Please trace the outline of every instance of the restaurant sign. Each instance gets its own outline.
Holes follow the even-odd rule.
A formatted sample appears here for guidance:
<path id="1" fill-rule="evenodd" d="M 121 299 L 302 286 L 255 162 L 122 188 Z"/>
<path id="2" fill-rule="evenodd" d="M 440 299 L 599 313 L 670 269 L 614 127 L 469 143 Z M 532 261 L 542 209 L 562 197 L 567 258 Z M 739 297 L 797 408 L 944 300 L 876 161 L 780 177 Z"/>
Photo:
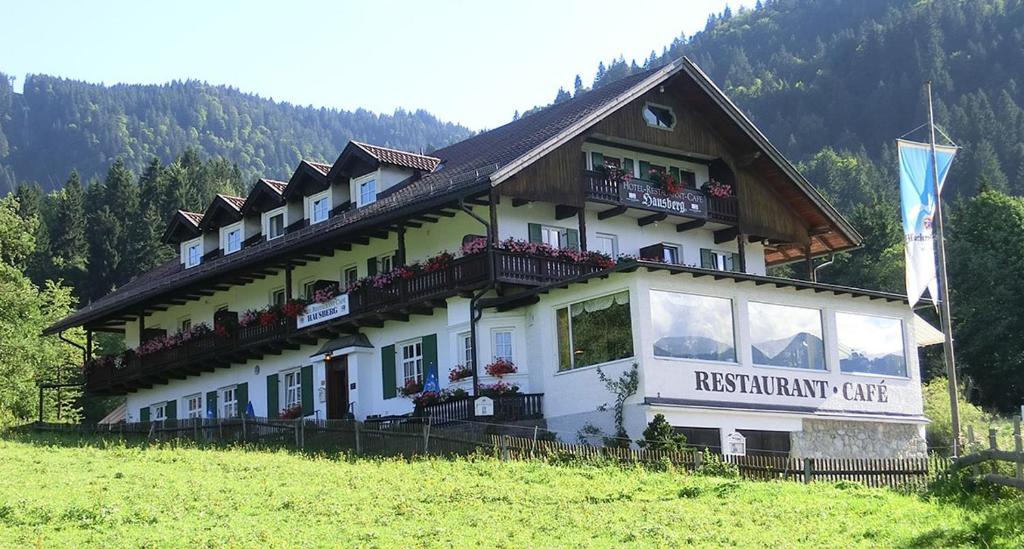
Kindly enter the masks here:
<path id="1" fill-rule="evenodd" d="M 342 294 L 322 303 L 310 303 L 296 319 L 296 325 L 299 329 L 349 314 L 349 301 L 348 294 Z"/>
<path id="2" fill-rule="evenodd" d="M 698 189 L 687 188 L 677 193 L 669 193 L 663 189 L 648 182 L 637 180 L 624 181 L 619 185 L 620 193 L 620 200 L 623 205 L 691 217 L 702 218 L 707 218 L 707 201 L 705 195 Z"/>

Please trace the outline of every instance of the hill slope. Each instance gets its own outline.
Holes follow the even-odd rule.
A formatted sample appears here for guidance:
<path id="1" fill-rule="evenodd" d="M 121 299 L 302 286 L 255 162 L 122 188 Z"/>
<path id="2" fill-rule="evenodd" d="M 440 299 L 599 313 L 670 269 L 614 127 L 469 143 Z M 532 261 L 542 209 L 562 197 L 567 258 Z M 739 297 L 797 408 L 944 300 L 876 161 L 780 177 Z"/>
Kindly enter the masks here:
<path id="1" fill-rule="evenodd" d="M 85 178 L 105 173 L 113 159 L 122 157 L 131 171 L 140 172 L 154 156 L 167 163 L 192 146 L 211 156 L 221 156 L 239 165 L 248 180 L 257 174 L 283 178 L 289 176 L 300 158 L 332 161 L 350 138 L 411 150 L 436 148 L 470 136 L 468 128 L 441 121 L 423 110 L 409 112 L 400 110 L 389 116 L 363 110 L 349 111 L 297 106 L 197 81 L 178 81 L 160 85 L 125 85 L 105 86 L 43 75 L 28 75 L 22 95 L 14 93 L 7 76 L 0 73 L 0 194 L 12 189 L 13 181 L 38 181 L 46 190 L 58 188 L 74 168 Z"/>

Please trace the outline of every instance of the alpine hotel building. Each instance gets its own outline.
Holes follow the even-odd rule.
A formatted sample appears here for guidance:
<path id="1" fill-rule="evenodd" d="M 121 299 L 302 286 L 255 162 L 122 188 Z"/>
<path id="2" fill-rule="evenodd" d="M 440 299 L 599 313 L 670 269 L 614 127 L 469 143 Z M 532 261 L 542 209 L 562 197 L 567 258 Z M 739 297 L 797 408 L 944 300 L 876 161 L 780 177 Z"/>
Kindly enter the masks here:
<path id="1" fill-rule="evenodd" d="M 745 435 L 748 451 L 788 452 L 795 457 L 889 457 L 921 455 L 926 451 L 915 317 L 904 296 L 765 275 L 768 266 L 793 263 L 802 271 L 809 258 L 858 247 L 862 238 L 695 65 L 686 59 L 638 74 L 426 155 L 350 141 L 332 165 L 302 161 L 287 182 L 261 178 L 246 197 L 218 196 L 203 213 L 178 211 L 163 236 L 180 258 L 148 272 L 48 328 L 50 334 L 78 326 L 93 332 L 123 332 L 129 351 L 118 356 L 91 356 L 84 365 L 87 392 L 126 396 L 127 421 L 236 416 L 250 409 L 255 416 L 371 419 L 413 413 L 412 393 L 436 387 L 447 397 L 470 406 L 448 406 L 438 420 L 471 419 L 474 394 L 494 396 L 496 421 L 534 420 L 569 441 L 588 425 L 613 434 L 612 411 L 598 409 L 613 399 L 597 372 L 616 378 L 636 364 L 640 386 L 625 407 L 625 428 L 635 440 L 655 414 L 662 413 L 695 444 L 719 447 L 733 431 Z"/>

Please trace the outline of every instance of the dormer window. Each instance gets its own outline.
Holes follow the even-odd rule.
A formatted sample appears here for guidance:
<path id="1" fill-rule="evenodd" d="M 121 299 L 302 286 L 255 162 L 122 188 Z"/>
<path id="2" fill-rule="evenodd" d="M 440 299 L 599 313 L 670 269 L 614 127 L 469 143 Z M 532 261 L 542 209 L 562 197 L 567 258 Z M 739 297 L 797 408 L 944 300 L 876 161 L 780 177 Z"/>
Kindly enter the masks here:
<path id="1" fill-rule="evenodd" d="M 286 226 L 286 208 L 283 207 L 263 213 L 263 232 L 267 240 L 272 240 L 284 235 Z"/>
<path id="2" fill-rule="evenodd" d="M 359 206 L 364 206 L 372 203 L 376 201 L 377 193 L 376 182 L 375 178 L 370 180 L 360 183 L 359 188 Z"/>
<path id="3" fill-rule="evenodd" d="M 182 253 L 185 268 L 191 268 L 199 265 L 201 262 L 203 254 L 203 250 L 202 237 L 182 243 Z"/>
<path id="4" fill-rule="evenodd" d="M 243 228 L 242 223 L 237 223 L 228 226 L 221 229 L 221 245 L 224 255 L 230 254 L 241 250 L 242 246 L 242 234 Z"/>
<path id="5" fill-rule="evenodd" d="M 676 119 L 674 113 L 670 107 L 650 103 L 646 103 L 643 110 L 643 117 L 648 126 L 666 130 L 671 130 L 675 127 Z"/>
<path id="6" fill-rule="evenodd" d="M 330 197 L 328 191 L 309 197 L 308 202 L 308 216 L 310 225 L 322 222 L 328 219 L 331 206 Z"/>

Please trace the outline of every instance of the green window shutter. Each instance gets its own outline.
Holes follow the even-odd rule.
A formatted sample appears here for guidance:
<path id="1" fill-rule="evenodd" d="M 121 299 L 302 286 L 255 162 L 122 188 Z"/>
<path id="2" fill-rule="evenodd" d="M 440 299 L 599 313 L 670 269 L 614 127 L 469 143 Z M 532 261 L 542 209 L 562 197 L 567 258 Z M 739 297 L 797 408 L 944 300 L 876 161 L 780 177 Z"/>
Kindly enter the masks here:
<path id="1" fill-rule="evenodd" d="M 680 172 L 678 168 L 674 167 L 670 167 L 669 170 L 669 174 L 673 177 L 676 182 L 680 182 Z"/>
<path id="2" fill-rule="evenodd" d="M 382 380 L 383 390 L 383 399 L 395 398 L 397 394 L 396 367 L 395 345 L 389 345 L 381 349 Z"/>
<path id="3" fill-rule="evenodd" d="M 208 391 L 207 394 L 207 417 L 212 418 L 216 418 L 218 415 L 218 409 L 217 411 L 218 403 L 218 396 L 217 391 Z"/>
<path id="4" fill-rule="evenodd" d="M 241 383 L 236 385 L 236 395 L 237 407 L 239 416 L 244 416 L 249 403 L 248 390 L 248 383 Z"/>
<path id="5" fill-rule="evenodd" d="M 267 375 L 267 418 L 278 418 L 280 409 L 279 403 L 278 380 L 278 373 Z"/>
<path id="6" fill-rule="evenodd" d="M 313 383 L 313 369 L 312 365 L 301 367 L 301 403 L 303 417 L 313 415 L 314 411 L 314 401 L 313 394 L 314 390 Z"/>
<path id="7" fill-rule="evenodd" d="M 639 163 L 639 178 L 647 180 L 650 178 L 649 172 L 650 168 L 650 162 L 640 160 Z"/>
<path id="8" fill-rule="evenodd" d="M 438 361 L 437 338 L 436 334 L 431 334 L 422 337 L 422 350 L 425 367 L 425 379 L 432 373 L 439 384 L 440 382 L 438 375 Z"/>
<path id="9" fill-rule="evenodd" d="M 624 172 L 630 175 L 634 175 L 634 163 L 633 159 L 629 158 L 624 158 L 622 162 L 622 168 Z"/>
<path id="10" fill-rule="evenodd" d="M 731 266 L 730 264 L 731 271 L 738 272 L 741 270 L 741 264 L 740 257 L 739 253 L 732 253 L 731 258 Z"/>
<path id="11" fill-rule="evenodd" d="M 528 238 L 530 242 L 535 243 L 542 243 L 542 227 L 540 224 L 530 223 L 528 225 Z"/>
<path id="12" fill-rule="evenodd" d="M 139 416 L 139 422 L 150 422 L 150 407 L 146 406 L 140 409 Z"/>
<path id="13" fill-rule="evenodd" d="M 580 250 L 579 233 L 577 229 L 567 229 L 566 236 L 566 248 L 574 250 Z"/>
<path id="14" fill-rule="evenodd" d="M 604 164 L 604 158 L 602 153 L 596 152 L 591 152 L 592 165 L 594 170 L 598 170 L 602 168 Z"/>
<path id="15" fill-rule="evenodd" d="M 166 401 L 165 408 L 165 419 L 170 420 L 176 420 L 176 410 L 177 400 Z"/>
<path id="16" fill-rule="evenodd" d="M 373 276 L 377 274 L 377 258 L 374 257 L 367 260 L 367 266 L 368 276 Z"/>
<path id="17" fill-rule="evenodd" d="M 700 251 L 701 259 L 701 267 L 707 269 L 715 269 L 714 261 L 711 250 L 702 248 Z"/>

